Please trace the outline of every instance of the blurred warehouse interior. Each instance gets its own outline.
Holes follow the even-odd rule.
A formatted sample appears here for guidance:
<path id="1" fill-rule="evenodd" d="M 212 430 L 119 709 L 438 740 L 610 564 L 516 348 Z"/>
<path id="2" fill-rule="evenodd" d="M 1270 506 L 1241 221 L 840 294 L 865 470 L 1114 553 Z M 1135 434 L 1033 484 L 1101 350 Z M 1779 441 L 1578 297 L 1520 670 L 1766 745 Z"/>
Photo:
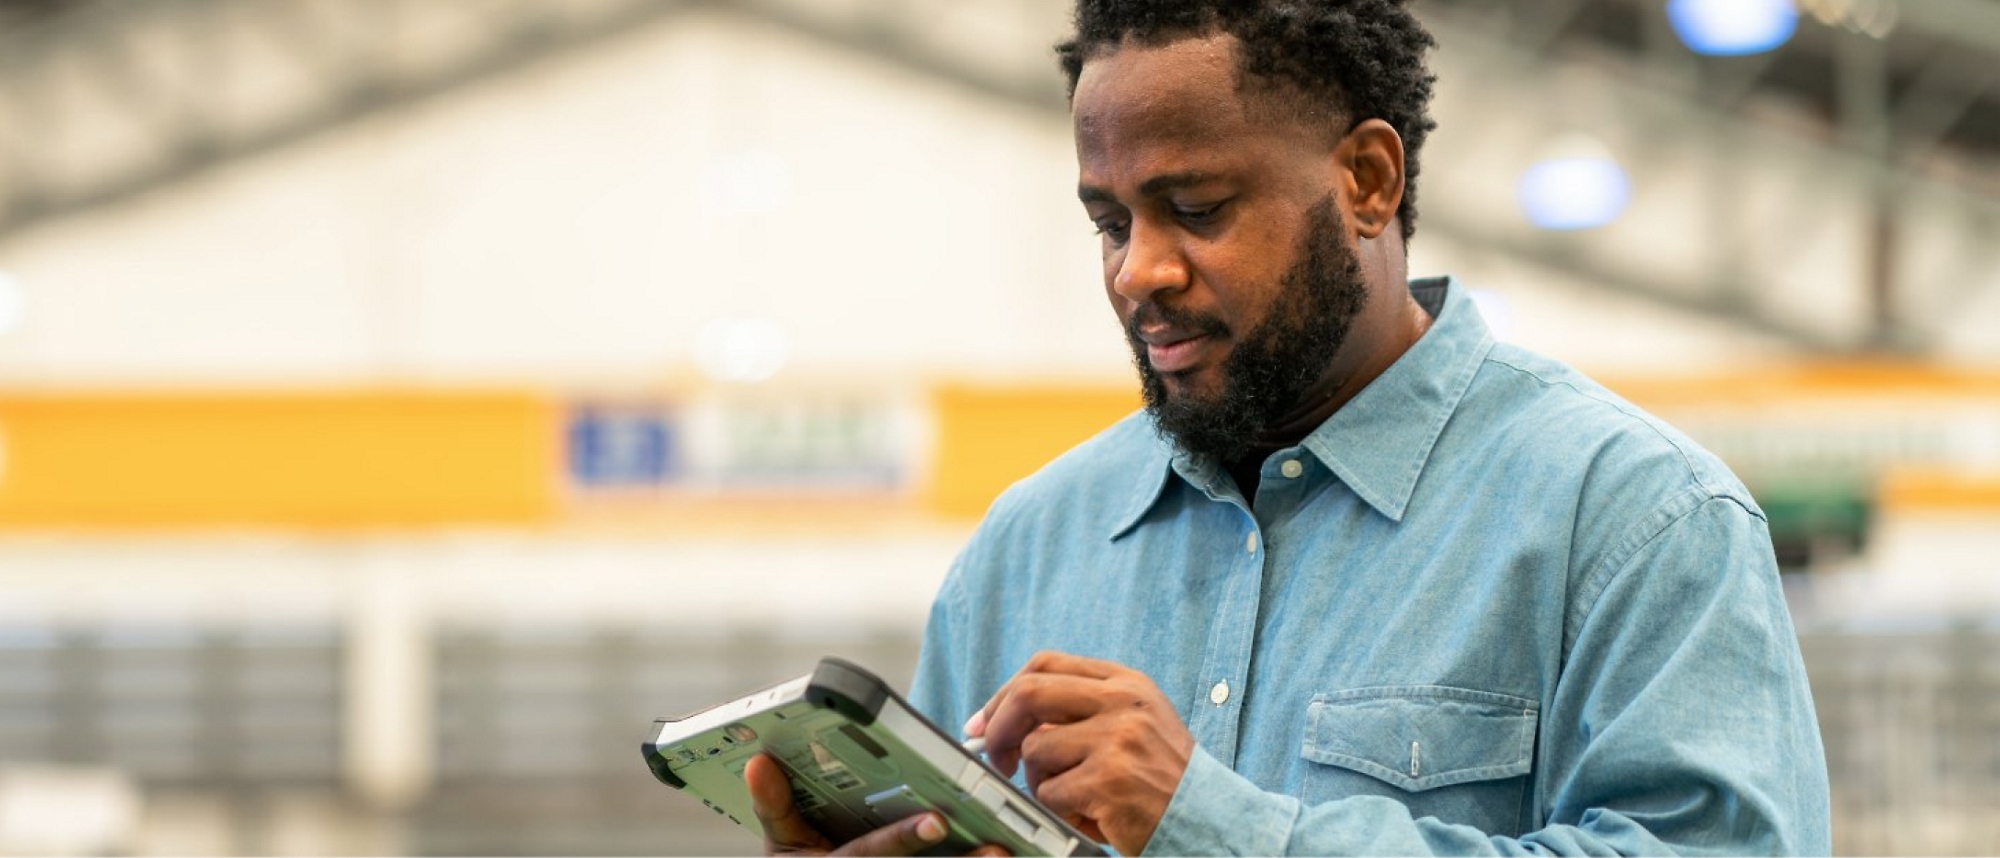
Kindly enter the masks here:
<path id="1" fill-rule="evenodd" d="M 635 751 L 648 722 L 793 674 L 836 652 L 906 677 L 931 593 L 986 503 L 1010 482 L 1138 405 L 1126 350 L 1101 296 L 1094 235 L 1076 205 L 1066 105 L 1049 46 L 1066 31 L 1065 0 L 177 0 L 0 0 L 0 852 L 12 854 L 739 854 L 757 844 L 651 780 Z M 1843 854 L 2000 853 L 2000 702 L 2000 244 L 2000 3 L 1993 0 L 1539 0 L 1416 0 L 1437 38 L 1438 95 L 1411 271 L 1462 277 L 1499 336 L 1573 363 L 1711 446 L 1744 476 L 1768 511 L 1821 708 Z"/>

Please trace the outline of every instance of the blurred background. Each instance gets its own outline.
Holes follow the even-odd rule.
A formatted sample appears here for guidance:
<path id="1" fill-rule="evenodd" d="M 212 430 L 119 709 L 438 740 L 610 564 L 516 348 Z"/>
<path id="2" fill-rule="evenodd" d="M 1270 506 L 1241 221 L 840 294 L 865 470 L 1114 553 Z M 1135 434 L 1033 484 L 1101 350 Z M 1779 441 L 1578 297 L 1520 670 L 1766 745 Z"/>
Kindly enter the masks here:
<path id="1" fill-rule="evenodd" d="M 932 592 L 985 505 L 1003 486 L 1137 406 L 1127 354 L 1100 287 L 1094 235 L 1077 204 L 1065 101 L 1049 47 L 1068 29 L 1064 0 L 0 0 L 0 853 L 146 855 L 740 854 L 756 842 L 650 778 L 637 753 L 648 724 L 848 654 L 904 681 Z M 1833 779 L 1837 851 L 1874 855 L 2000 853 L 2000 243 L 2000 4 L 1990 0 L 1415 0 L 1437 37 L 1437 131 L 1426 150 L 1412 273 L 1459 275 L 1500 337 L 1568 361 L 1692 433 L 1738 468 L 1768 511 L 1816 695 Z"/>

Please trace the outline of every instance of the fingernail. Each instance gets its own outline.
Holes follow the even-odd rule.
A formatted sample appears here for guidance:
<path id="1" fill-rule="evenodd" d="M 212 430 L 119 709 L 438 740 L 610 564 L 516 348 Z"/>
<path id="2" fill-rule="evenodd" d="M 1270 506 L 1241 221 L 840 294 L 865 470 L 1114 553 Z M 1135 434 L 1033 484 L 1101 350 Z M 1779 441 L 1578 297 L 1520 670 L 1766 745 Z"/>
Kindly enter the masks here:
<path id="1" fill-rule="evenodd" d="M 969 737 L 977 737 L 983 735 L 985 723 L 984 711 L 976 713 L 968 719 L 963 727 L 963 734 Z"/>
<path id="2" fill-rule="evenodd" d="M 917 824 L 916 833 L 919 838 L 927 842 L 934 842 L 942 839 L 945 834 L 945 827 L 936 815 L 927 815 Z"/>

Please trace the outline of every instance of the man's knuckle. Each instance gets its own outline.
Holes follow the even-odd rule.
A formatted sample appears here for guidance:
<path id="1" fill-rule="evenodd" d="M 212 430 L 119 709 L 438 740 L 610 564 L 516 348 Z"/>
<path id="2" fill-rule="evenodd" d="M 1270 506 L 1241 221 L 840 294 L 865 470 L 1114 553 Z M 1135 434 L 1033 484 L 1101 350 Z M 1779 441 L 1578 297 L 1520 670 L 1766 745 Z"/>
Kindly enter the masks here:
<path id="1" fill-rule="evenodd" d="M 1010 701 L 1014 704 L 1012 708 L 1017 712 L 1034 712 L 1043 705 L 1046 692 L 1045 686 L 1038 682 L 1024 682 L 1011 696 Z"/>
<path id="2" fill-rule="evenodd" d="M 1113 725 L 1109 731 L 1110 744 L 1120 750 L 1126 752 L 1142 751 L 1146 746 L 1145 732 L 1139 723 L 1130 719 L 1121 719 Z"/>

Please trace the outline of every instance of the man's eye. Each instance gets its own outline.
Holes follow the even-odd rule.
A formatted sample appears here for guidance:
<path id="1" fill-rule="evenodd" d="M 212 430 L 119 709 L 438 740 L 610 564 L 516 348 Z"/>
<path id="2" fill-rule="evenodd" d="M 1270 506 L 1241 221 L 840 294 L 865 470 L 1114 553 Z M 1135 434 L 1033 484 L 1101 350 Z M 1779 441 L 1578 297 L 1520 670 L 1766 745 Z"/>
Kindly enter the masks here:
<path id="1" fill-rule="evenodd" d="M 1108 237 L 1118 244 L 1124 242 L 1129 229 L 1129 223 L 1115 220 L 1102 220 L 1096 222 L 1096 234 Z"/>
<path id="2" fill-rule="evenodd" d="M 1191 208 L 1183 208 L 1177 207 L 1175 211 L 1176 217 L 1186 224 L 1198 226 L 1211 224 L 1216 220 L 1223 205 L 1218 203 L 1210 206 Z"/>

